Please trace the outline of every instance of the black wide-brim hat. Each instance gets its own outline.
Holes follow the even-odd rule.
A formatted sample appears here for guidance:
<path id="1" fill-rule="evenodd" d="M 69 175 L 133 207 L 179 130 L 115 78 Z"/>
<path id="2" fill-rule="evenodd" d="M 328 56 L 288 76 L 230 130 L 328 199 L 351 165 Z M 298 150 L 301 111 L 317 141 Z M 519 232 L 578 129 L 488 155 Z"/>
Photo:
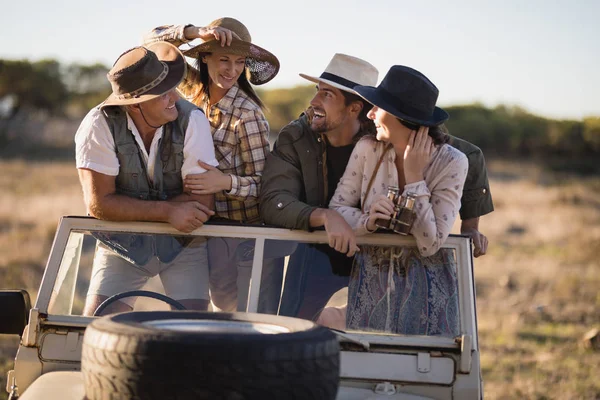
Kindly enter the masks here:
<path id="1" fill-rule="evenodd" d="M 354 90 L 365 100 L 402 120 L 424 126 L 437 126 L 448 120 L 449 116 L 447 112 L 436 106 L 439 90 L 427 77 L 418 71 L 406 66 L 394 65 L 388 72 L 378 87 L 366 86 L 355 86 Z"/>

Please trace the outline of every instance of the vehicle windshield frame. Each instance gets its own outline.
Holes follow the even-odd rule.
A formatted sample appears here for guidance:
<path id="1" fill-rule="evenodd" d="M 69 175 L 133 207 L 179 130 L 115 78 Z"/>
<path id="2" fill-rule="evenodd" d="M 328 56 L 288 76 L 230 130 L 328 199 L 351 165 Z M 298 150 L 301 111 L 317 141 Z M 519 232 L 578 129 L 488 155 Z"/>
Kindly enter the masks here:
<path id="1" fill-rule="evenodd" d="M 225 237 L 255 239 L 255 249 L 251 277 L 251 281 L 259 284 L 250 284 L 248 306 L 247 312 L 256 312 L 258 306 L 259 286 L 261 279 L 264 244 L 266 240 L 287 240 L 308 243 L 328 243 L 326 231 L 310 232 L 255 225 L 207 224 L 189 234 L 178 231 L 168 224 L 155 222 L 115 222 L 98 220 L 90 217 L 66 216 L 60 220 L 37 296 L 35 307 L 41 314 L 46 316 L 45 323 L 49 325 L 58 325 L 63 324 L 84 326 L 90 321 L 90 317 L 74 315 L 48 315 L 50 300 L 71 233 L 88 233 L 92 231 L 151 234 L 170 234 L 181 236 Z M 453 249 L 456 256 L 459 298 L 460 320 L 460 335 L 471 335 L 473 350 L 478 350 L 477 324 L 475 306 L 475 294 L 471 240 L 465 235 L 450 235 L 443 247 Z M 394 346 L 405 346 L 460 350 L 460 344 L 456 338 L 433 336 L 414 336 L 379 333 L 364 333 L 349 331 L 343 333 L 354 341 L 361 341 L 371 345 Z M 415 246 L 414 237 L 380 233 L 357 237 L 357 245 L 402 246 Z"/>

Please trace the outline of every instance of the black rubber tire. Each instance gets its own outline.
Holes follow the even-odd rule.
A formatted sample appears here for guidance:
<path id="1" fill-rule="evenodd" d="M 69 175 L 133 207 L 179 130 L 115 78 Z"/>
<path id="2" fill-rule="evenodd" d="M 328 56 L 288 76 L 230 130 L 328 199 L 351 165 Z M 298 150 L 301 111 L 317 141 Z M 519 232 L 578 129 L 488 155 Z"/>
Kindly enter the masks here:
<path id="1" fill-rule="evenodd" d="M 339 382 L 339 343 L 332 332 L 309 321 L 295 318 L 249 313 L 220 313 L 185 311 L 166 311 L 162 312 L 132 312 L 103 317 L 92 322 L 87 328 L 84 335 L 81 364 L 87 400 L 106 399 L 222 399 L 233 400 L 274 399 L 315 399 L 332 400 L 336 398 Z M 190 332 L 159 329 L 140 323 L 167 319 L 192 319 L 230 321 L 241 321 L 272 324 L 287 328 L 290 332 L 274 334 L 252 333 L 229 333 Z"/>

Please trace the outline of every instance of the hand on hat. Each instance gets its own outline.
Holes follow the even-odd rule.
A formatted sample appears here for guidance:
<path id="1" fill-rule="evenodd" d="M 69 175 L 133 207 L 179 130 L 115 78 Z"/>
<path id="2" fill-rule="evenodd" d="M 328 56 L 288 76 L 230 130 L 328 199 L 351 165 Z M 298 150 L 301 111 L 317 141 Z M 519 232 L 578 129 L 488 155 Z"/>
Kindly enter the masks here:
<path id="1" fill-rule="evenodd" d="M 199 160 L 198 165 L 206 170 L 204 173 L 187 175 L 184 180 L 185 191 L 190 193 L 199 195 L 212 194 L 224 191 L 230 191 L 232 186 L 232 179 L 230 175 L 222 173 L 219 169 L 203 162 Z"/>
<path id="2" fill-rule="evenodd" d="M 235 38 L 239 39 L 239 36 L 234 32 L 226 28 L 220 27 L 204 27 L 188 26 L 185 30 L 184 34 L 186 38 L 191 40 L 194 39 L 199 38 L 206 42 L 212 40 L 217 40 L 221 42 L 221 47 L 223 47 L 231 45 L 232 40 L 235 36 Z"/>
<path id="3" fill-rule="evenodd" d="M 413 131 L 411 132 L 404 155 L 404 172 L 407 185 L 408 184 L 418 182 L 424 180 L 424 170 L 430 162 L 433 153 L 435 149 L 432 138 L 428 134 L 429 127 L 421 126 L 417 132 Z"/>

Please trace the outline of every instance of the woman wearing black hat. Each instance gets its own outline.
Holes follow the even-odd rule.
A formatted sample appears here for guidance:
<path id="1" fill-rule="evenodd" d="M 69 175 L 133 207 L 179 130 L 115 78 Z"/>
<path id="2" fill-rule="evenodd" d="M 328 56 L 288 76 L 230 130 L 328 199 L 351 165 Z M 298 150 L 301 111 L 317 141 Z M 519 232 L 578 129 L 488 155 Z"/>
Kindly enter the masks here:
<path id="1" fill-rule="evenodd" d="M 389 221 L 393 210 L 393 202 L 387 198 L 388 186 L 397 186 L 405 197 L 411 191 L 415 197 L 414 209 L 416 216 L 410 232 L 416 239 L 417 247 L 400 249 L 364 245 L 354 264 L 350 283 L 345 327 L 352 329 L 384 331 L 405 334 L 454 336 L 459 333 L 459 320 L 455 258 L 452 252 L 441 248 L 449 233 L 458 214 L 462 191 L 468 168 L 467 156 L 445 143 L 449 140 L 440 125 L 448 118 L 448 114 L 436 105 L 438 90 L 432 82 L 418 71 L 404 66 L 393 66 L 378 87 L 356 86 L 355 90 L 374 106 L 367 116 L 374 120 L 377 130 L 376 138 L 364 137 L 356 146 L 330 205 L 341 213 L 358 235 L 375 232 L 377 219 Z M 340 315 L 339 310 L 332 314 L 325 309 L 319 321 L 331 326 L 328 315 Z"/>

